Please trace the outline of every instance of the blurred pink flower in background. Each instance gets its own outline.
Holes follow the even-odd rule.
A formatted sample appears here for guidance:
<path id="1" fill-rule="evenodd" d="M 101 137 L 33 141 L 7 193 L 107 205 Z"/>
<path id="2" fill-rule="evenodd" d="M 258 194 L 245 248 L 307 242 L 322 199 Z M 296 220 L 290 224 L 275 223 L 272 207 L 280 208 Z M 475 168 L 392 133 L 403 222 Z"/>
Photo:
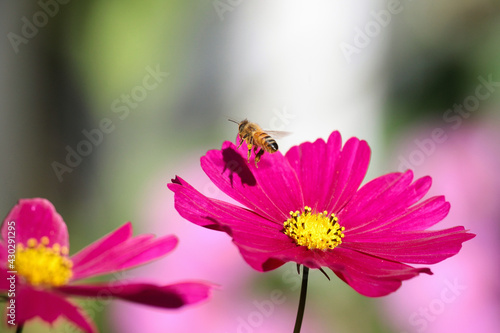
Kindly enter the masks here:
<path id="1" fill-rule="evenodd" d="M 69 256 L 69 239 L 66 224 L 49 201 L 41 198 L 22 199 L 12 209 L 5 219 L 1 229 L 0 256 L 2 263 L 0 267 L 0 290 L 5 292 L 9 291 L 9 308 L 14 304 L 15 312 L 10 325 L 17 325 L 19 330 L 26 322 L 38 317 L 51 325 L 60 317 L 64 317 L 85 332 L 97 332 L 97 328 L 81 308 L 66 299 L 72 295 L 100 298 L 116 298 L 147 305 L 164 308 L 177 308 L 205 300 L 213 286 L 206 283 L 186 282 L 169 285 L 161 285 L 132 282 L 123 280 L 89 284 L 75 283 L 87 278 L 119 272 L 158 259 L 173 250 L 177 244 L 177 237 L 167 236 L 157 238 L 150 234 L 139 235 L 134 237 L 131 223 L 129 222 L 91 244 L 72 256 Z"/>
<path id="2" fill-rule="evenodd" d="M 174 207 L 173 193 L 166 186 L 172 171 L 167 170 L 152 178 L 151 183 L 146 189 L 140 213 L 144 229 L 159 233 L 169 230 L 179 236 L 179 244 L 176 250 L 176 254 L 161 263 L 136 270 L 135 274 L 142 276 L 147 275 L 152 277 L 167 276 L 169 280 L 191 277 L 198 277 L 220 285 L 219 289 L 214 292 L 209 302 L 203 305 L 191 307 L 186 311 L 164 311 L 153 309 L 147 309 L 124 302 L 115 302 L 112 307 L 112 323 L 113 331 L 124 333 L 146 332 L 151 333 L 169 332 L 180 333 L 203 332 L 224 332 L 255 333 L 260 332 L 287 333 L 292 330 L 296 312 L 296 300 L 290 299 L 291 305 L 287 305 L 288 297 L 284 294 L 300 285 L 300 278 L 294 266 L 283 272 L 284 287 L 278 287 L 270 292 L 264 292 L 252 282 L 259 275 L 242 260 L 238 250 L 225 233 L 208 233 L 205 229 L 188 222 L 177 213 Z M 178 167 L 205 195 L 228 201 L 232 200 L 220 191 L 199 169 L 197 158 L 186 167 Z M 310 320 L 305 321 L 302 332 L 321 332 L 321 319 L 310 313 Z"/>
<path id="3" fill-rule="evenodd" d="M 417 150 L 421 150 L 423 159 L 413 159 L 416 176 L 427 174 L 433 177 L 433 187 L 431 192 L 444 194 L 451 204 L 451 209 L 447 218 L 441 222 L 441 226 L 450 226 L 460 224 L 467 225 L 477 234 L 476 238 L 465 245 L 465 249 L 461 254 L 446 261 L 435 267 L 433 278 L 423 278 L 410 281 L 407 287 L 385 299 L 388 319 L 397 329 L 403 329 L 407 332 L 500 332 L 500 286 L 498 279 L 500 272 L 500 184 L 498 173 L 500 169 L 500 130 L 492 124 L 478 124 L 446 132 L 446 140 L 440 143 L 428 141 L 428 131 L 417 136 L 420 143 L 426 142 L 428 148 L 424 149 L 414 143 L 406 144 L 400 157 L 417 156 Z"/>

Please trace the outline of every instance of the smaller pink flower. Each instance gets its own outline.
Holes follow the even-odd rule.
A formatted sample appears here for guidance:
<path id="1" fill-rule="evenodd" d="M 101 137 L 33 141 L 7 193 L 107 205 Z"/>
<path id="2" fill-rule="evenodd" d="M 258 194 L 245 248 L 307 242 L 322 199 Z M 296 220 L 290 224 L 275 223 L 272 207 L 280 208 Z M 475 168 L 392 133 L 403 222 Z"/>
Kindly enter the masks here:
<path id="1" fill-rule="evenodd" d="M 152 235 L 141 235 L 134 237 L 131 222 L 126 224 L 88 246 L 73 256 L 69 256 L 69 243 L 66 225 L 51 203 L 45 199 L 37 198 L 33 199 L 21 199 L 5 219 L 1 229 L 0 248 L 0 290 L 9 297 L 8 305 L 15 301 L 15 325 L 23 325 L 28 321 L 37 317 L 50 324 L 62 316 L 86 332 L 98 332 L 94 324 L 81 309 L 65 298 L 70 295 L 89 297 L 111 297 L 162 308 L 176 308 L 206 300 L 213 286 L 207 283 L 187 282 L 161 286 L 147 283 L 135 283 L 120 281 L 88 285 L 74 284 L 78 280 L 117 272 L 137 266 L 159 258 L 173 250 L 178 242 L 176 236 L 167 236 L 156 238 Z M 11 287 L 10 276 L 15 276 L 15 290 Z"/>

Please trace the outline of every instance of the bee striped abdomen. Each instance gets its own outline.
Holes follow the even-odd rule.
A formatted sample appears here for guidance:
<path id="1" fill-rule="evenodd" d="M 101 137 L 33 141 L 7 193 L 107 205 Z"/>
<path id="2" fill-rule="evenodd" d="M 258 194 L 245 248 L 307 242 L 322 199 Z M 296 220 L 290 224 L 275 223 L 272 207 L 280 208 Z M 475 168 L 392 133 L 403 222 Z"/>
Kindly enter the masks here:
<path id="1" fill-rule="evenodd" d="M 263 144 L 260 145 L 264 148 L 264 150 L 270 153 L 275 153 L 278 149 L 278 145 L 277 143 L 271 136 L 264 132 L 260 133 L 259 133 L 258 137 L 259 141 Z"/>

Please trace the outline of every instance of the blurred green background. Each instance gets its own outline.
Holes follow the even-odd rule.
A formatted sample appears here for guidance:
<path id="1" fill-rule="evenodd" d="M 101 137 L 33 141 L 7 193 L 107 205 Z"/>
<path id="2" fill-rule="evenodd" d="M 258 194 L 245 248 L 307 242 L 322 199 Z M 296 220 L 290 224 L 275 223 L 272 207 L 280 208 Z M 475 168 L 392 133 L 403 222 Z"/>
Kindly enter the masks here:
<path id="1" fill-rule="evenodd" d="M 0 157 L 0 209 L 5 216 L 19 198 L 44 197 L 51 201 L 69 226 L 72 254 L 127 221 L 132 221 L 136 232 L 176 233 L 182 241 L 192 233 L 183 229 L 165 184 L 176 175 L 202 173 L 198 159 L 209 149 L 218 149 L 224 140 L 235 140 L 237 128 L 226 118 L 254 120 L 266 128 L 293 132 L 279 143 L 283 151 L 303 141 L 326 137 L 334 130 L 339 130 L 345 140 L 352 135 L 367 140 L 372 149 L 372 162 L 366 181 L 383 173 L 411 167 L 418 176 L 443 174 L 437 166 L 449 165 L 437 194 L 450 195 L 466 180 L 485 200 L 475 200 L 474 210 L 488 213 L 484 220 L 498 221 L 499 177 L 493 172 L 486 182 L 475 180 L 484 168 L 494 170 L 499 166 L 500 94 L 500 2 L 492 0 L 426 1 L 358 1 L 352 4 L 338 1 L 154 1 L 48 1 L 4 1 L 0 5 L 0 25 L 3 37 L 0 46 Z M 433 316 L 413 315 L 436 295 L 419 301 L 370 299 L 360 296 L 333 275 L 330 283 L 320 273 L 312 275 L 303 332 L 442 332 L 467 305 L 464 297 Z M 239 266 L 241 283 L 234 286 L 240 293 L 242 319 L 252 310 L 252 298 L 265 299 L 273 289 L 285 290 L 288 299 L 279 315 L 287 325 L 271 326 L 272 316 L 251 332 L 291 332 L 299 291 L 288 288 L 282 278 L 284 269 L 262 275 L 243 265 Z M 135 315 L 128 307 L 112 313 L 108 307 L 93 314 L 102 332 L 123 332 L 118 319 Z M 189 332 L 197 314 L 214 311 L 210 302 L 182 312 L 185 322 L 180 321 L 168 332 Z M 243 332 L 235 318 L 218 313 L 210 332 Z M 474 303 L 488 313 L 499 313 L 500 290 L 497 284 L 488 289 L 491 295 Z M 449 219 L 451 225 L 464 224 L 474 232 L 479 229 L 491 235 L 493 245 L 500 237 L 497 228 L 473 218 L 463 222 Z M 154 192 L 165 196 L 164 221 L 153 221 L 147 215 Z M 478 242 L 475 252 L 485 264 L 498 263 L 498 247 L 488 248 Z M 25 332 L 67 332 L 65 324 L 49 328 L 43 324 L 34 323 L 25 327 Z M 472 141 L 463 132 L 483 133 L 488 146 L 476 140 L 478 148 L 492 147 L 486 151 L 464 147 Z M 499 321 L 490 316 L 476 320 L 487 324 L 482 332 L 499 331 Z M 197 240 L 201 251 L 212 233 L 203 229 Z M 217 281 L 217 274 L 202 276 L 193 271 L 186 278 Z M 459 158 L 448 163 L 439 159 L 456 149 Z M 147 277 L 163 284 L 172 282 L 166 275 Z M 215 297 L 218 301 L 237 296 L 220 290 Z M 450 171 L 454 166 L 466 169 L 460 178 Z M 408 311 L 396 313 L 398 301 L 407 305 Z M 210 183 L 201 179 L 198 184 L 209 193 Z M 471 276 L 468 293 L 474 293 L 475 280 Z M 462 199 L 466 204 L 473 202 L 468 191 Z M 226 250 L 238 253 L 227 239 Z M 409 280 L 402 288 L 418 288 Z M 461 277 L 460 271 L 452 272 L 449 279 Z M 471 331 L 465 324 L 453 331 Z M 442 141 L 432 139 L 436 128 Z M 196 252 L 184 262 L 193 264 Z M 183 266 L 176 266 L 177 274 L 182 277 Z M 233 270 L 218 263 L 224 273 Z M 472 263 L 462 262 L 464 270 Z"/>

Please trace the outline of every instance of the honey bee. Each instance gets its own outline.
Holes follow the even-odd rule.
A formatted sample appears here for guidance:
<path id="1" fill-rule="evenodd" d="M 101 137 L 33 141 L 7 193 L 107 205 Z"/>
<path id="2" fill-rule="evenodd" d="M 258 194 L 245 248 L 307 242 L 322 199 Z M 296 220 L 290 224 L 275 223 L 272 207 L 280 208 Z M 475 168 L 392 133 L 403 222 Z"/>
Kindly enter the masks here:
<path id="1" fill-rule="evenodd" d="M 276 141 L 257 124 L 251 122 L 246 119 L 240 122 L 235 121 L 231 119 L 227 119 L 237 124 L 238 124 L 238 133 L 240 141 L 238 147 L 239 149 L 243 143 L 246 142 L 248 149 L 248 162 L 250 162 L 252 147 L 255 154 L 255 165 L 257 168 L 257 164 L 260 160 L 264 152 L 275 153 L 278 149 L 278 145 Z"/>

